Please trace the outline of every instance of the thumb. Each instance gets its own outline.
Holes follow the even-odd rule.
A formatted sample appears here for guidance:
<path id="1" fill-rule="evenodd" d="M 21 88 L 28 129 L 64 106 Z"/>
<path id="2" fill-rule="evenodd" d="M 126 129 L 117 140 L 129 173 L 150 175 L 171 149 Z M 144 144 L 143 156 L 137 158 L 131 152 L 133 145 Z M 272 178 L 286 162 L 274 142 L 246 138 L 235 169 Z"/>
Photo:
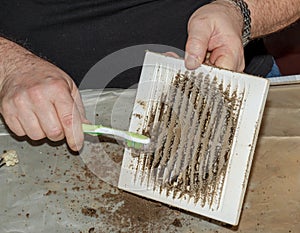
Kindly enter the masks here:
<path id="1" fill-rule="evenodd" d="M 200 18 L 195 16 L 191 18 L 188 27 L 188 38 L 186 44 L 185 65 L 187 69 L 195 69 L 197 68 L 204 62 L 208 48 L 209 41 L 212 33 L 212 31 L 208 24 L 203 23 L 203 19 Z"/>

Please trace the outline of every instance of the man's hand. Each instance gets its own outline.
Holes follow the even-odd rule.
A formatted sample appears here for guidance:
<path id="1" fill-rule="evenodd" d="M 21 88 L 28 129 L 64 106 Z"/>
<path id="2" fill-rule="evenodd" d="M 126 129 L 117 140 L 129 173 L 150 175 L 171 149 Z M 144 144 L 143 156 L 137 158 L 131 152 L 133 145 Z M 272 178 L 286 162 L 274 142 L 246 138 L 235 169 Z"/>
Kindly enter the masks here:
<path id="1" fill-rule="evenodd" d="M 194 69 L 200 66 L 204 62 L 223 68 L 240 72 L 244 70 L 245 65 L 243 47 L 241 38 L 242 34 L 243 20 L 238 8 L 229 2 L 225 1 L 216 1 L 200 8 L 191 16 L 188 25 L 188 37 L 186 45 L 186 51 L 185 64 L 188 69 Z"/>
<path id="2" fill-rule="evenodd" d="M 80 95 L 76 86 L 70 77 L 64 72 L 50 63 L 19 47 L 13 52 L 16 57 L 16 61 L 13 66 L 9 65 L 9 61 L 3 62 L 2 67 L 7 65 L 5 72 L 1 72 L 0 83 L 0 112 L 4 118 L 8 126 L 16 135 L 21 136 L 27 135 L 34 140 L 38 140 L 46 137 L 53 141 L 61 140 L 65 137 L 70 148 L 75 151 L 79 150 L 82 146 L 83 142 L 83 134 L 81 126 L 82 122 L 86 122 L 84 110 Z"/>
<path id="3" fill-rule="evenodd" d="M 198 9 L 191 17 L 188 24 L 188 39 L 186 45 L 186 67 L 189 69 L 194 69 L 204 62 L 208 62 L 216 66 L 240 72 L 243 71 L 245 65 L 242 42 L 242 38 L 243 19 L 239 8 L 227 0 L 217 0 Z M 244 0 L 247 4 L 251 13 L 251 38 L 255 38 L 263 36 L 279 30 L 298 20 L 300 15 L 300 0 L 267 0 L 263 1 L 251 0 Z M 211 55 L 207 60 L 207 54 Z"/>

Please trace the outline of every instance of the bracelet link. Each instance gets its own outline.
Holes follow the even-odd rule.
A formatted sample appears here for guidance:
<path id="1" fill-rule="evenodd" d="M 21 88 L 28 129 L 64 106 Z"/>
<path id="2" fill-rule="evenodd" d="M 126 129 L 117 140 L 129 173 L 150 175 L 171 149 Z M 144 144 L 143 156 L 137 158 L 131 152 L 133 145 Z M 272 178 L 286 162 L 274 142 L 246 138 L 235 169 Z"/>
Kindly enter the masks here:
<path id="1" fill-rule="evenodd" d="M 227 0 L 229 1 L 236 5 L 240 10 L 243 17 L 243 25 L 242 36 L 242 40 L 243 46 L 245 46 L 249 43 L 251 35 L 251 13 L 248 7 L 248 4 L 243 0 Z"/>

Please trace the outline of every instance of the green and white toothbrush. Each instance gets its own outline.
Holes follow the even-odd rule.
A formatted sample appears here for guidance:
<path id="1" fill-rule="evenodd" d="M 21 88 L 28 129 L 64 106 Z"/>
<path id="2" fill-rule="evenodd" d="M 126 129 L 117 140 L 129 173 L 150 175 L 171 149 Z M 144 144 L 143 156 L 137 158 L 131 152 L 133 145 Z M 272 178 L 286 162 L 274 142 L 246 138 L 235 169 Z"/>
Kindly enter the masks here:
<path id="1" fill-rule="evenodd" d="M 142 146 L 150 143 L 150 138 L 146 136 L 137 133 L 126 131 L 115 129 L 101 125 L 82 124 L 83 132 L 92 135 L 101 135 L 116 136 L 125 139 L 126 145 L 131 148 L 140 149 Z"/>

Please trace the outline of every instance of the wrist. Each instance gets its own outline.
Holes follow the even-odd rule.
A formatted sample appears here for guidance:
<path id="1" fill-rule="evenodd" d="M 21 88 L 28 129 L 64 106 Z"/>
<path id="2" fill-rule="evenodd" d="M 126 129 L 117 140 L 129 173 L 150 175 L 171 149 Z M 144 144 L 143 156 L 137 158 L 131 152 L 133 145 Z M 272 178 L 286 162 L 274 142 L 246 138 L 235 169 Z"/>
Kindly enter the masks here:
<path id="1" fill-rule="evenodd" d="M 34 62 L 33 58 L 36 56 L 29 51 L 17 44 L 4 38 L 0 37 L 0 56 L 4 59 L 0 59 L 0 86 L 1 86 L 4 80 L 12 74 L 17 72 L 19 73 L 26 72 L 26 69 L 30 69 L 29 68 Z"/>
<path id="2" fill-rule="evenodd" d="M 241 38 L 243 46 L 246 46 L 250 40 L 251 36 L 251 13 L 249 9 L 248 4 L 243 0 L 217 0 L 217 2 L 222 2 L 225 4 L 230 5 L 230 7 L 235 9 L 235 12 L 239 15 L 237 18 L 237 19 L 240 23 L 241 29 Z"/>

